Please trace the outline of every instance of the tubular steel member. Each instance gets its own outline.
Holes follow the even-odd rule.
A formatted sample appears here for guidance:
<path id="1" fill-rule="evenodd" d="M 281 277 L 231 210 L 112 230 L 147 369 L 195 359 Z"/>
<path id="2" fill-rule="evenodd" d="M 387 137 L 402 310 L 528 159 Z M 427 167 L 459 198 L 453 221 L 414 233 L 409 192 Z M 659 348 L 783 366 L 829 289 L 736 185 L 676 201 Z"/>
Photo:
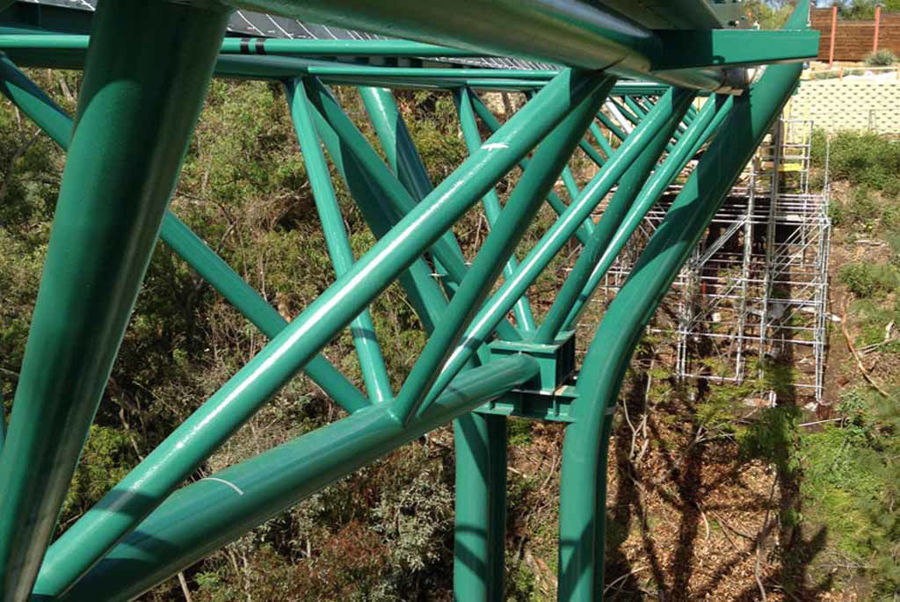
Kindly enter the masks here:
<path id="1" fill-rule="evenodd" d="M 564 284 L 546 319 L 550 320 L 549 314 L 555 312 L 554 307 L 569 307 L 568 314 L 560 330 L 568 330 L 576 322 L 614 261 L 649 210 L 705 142 L 710 139 L 730 110 L 732 101 L 730 96 L 709 101 L 683 138 L 691 142 L 678 145 L 642 190 L 606 246 L 599 241 L 591 249 L 585 248 L 583 255 L 578 258 L 569 278 Z M 599 258 L 594 255 L 604 247 Z M 583 280 L 584 273 L 589 273 L 588 279 Z M 579 292 L 577 283 L 583 283 Z"/>
<path id="2" fill-rule="evenodd" d="M 645 3 L 538 0 L 457 3 L 267 0 L 223 0 L 230 3 L 452 45 L 462 50 L 404 41 L 220 40 L 228 12 L 213 0 L 100 1 L 88 69 L 46 265 L 5 448 L 0 436 L 0 599 L 123 600 L 137 595 L 262 521 L 419 435 L 453 419 L 457 458 L 454 587 L 458 600 L 502 598 L 507 440 L 505 416 L 468 413 L 486 401 L 554 385 L 552 358 L 534 350 L 569 328 L 638 222 L 706 140 L 719 131 L 597 330 L 573 394 L 568 386 L 560 527 L 559 598 L 568 601 L 602 597 L 605 466 L 612 412 L 627 362 L 647 321 L 797 79 L 800 66 L 771 66 L 744 97 L 710 100 L 698 114 L 690 107 L 697 89 L 731 92 L 726 66 L 806 57 L 814 36 L 803 30 L 809 7 L 802 3 L 783 32 L 722 31 L 703 0 Z M 286 82 L 292 114 L 338 279 L 290 324 L 166 208 L 210 73 L 221 76 Z M 66 487 L 117 349 L 157 234 L 273 340 L 50 548 L 41 562 Z M 303 368 L 352 415 L 173 493 L 176 487 L 289 379 Z M 434 188 L 391 94 L 384 86 L 456 89 L 471 157 Z M 366 308 L 397 278 L 431 337 L 395 399 Z M 515 329 L 505 316 L 573 235 L 587 244 L 540 330 L 535 333 L 522 306 Z M 532 56 L 576 67 L 649 77 L 678 85 L 621 84 L 621 103 L 609 99 L 614 77 L 599 71 L 416 66 L 415 58 L 480 56 L 485 51 Z M 71 121 L 6 58 L 0 55 L 0 89 L 65 148 L 71 136 Z M 32 64 L 82 66 L 89 37 L 0 35 L 0 47 Z M 354 262 L 320 144 L 321 140 L 378 241 Z M 372 404 L 317 352 L 350 324 Z M 388 161 L 387 167 L 323 83 L 363 84 L 362 96 Z M 450 227 L 486 194 L 491 231 L 469 267 Z M 544 198 L 560 216 L 517 267 L 512 260 L 498 293 L 488 296 Z M 469 88 L 541 91 L 502 126 Z M 577 145 L 601 169 L 583 189 L 566 165 Z M 332 57 L 411 57 L 405 68 L 310 59 L 325 48 Z M 490 191 L 517 164 L 524 171 L 504 208 Z M 617 183 L 618 189 L 597 226 L 589 214 Z M 572 200 L 568 207 L 551 191 L 560 174 Z M 595 117 L 622 141 L 616 149 L 604 139 Z M 494 133 L 482 144 L 474 114 Z M 598 110 L 607 101 L 619 125 Z M 519 355 L 493 355 L 503 343 Z M 486 347 L 492 333 L 504 339 Z"/>
<path id="3" fill-rule="evenodd" d="M 366 171 L 355 155 L 348 150 L 348 146 L 332 127 L 330 122 L 312 105 L 311 108 L 318 133 L 338 171 L 374 235 L 379 239 L 387 235 L 401 218 L 386 199 L 387 191 L 373 183 L 373 179 L 365 176 Z M 408 295 L 410 302 L 427 332 L 431 332 L 447 305 L 447 300 L 439 285 L 432 279 L 432 270 L 420 256 L 397 279 Z"/>
<path id="4" fill-rule="evenodd" d="M 139 3 L 105 0 L 94 18 L 94 41 L 89 55 L 79 107 L 79 116 L 64 174 L 53 229 L 13 407 L 9 436 L 0 460 L 0 566 L 3 600 L 20 600 L 28 598 L 80 452 L 103 391 L 144 274 L 195 123 L 199 113 L 228 16 L 224 9 L 165 2 Z"/>
<path id="5" fill-rule="evenodd" d="M 287 321 L 195 234 L 168 209 L 160 231 L 160 238 L 262 332 L 270 339 L 287 326 Z M 71 118 L 10 61 L 5 57 L 0 57 L 0 91 L 30 118 L 64 150 L 68 149 L 73 127 Z M 358 389 L 323 356 L 318 355 L 304 368 L 307 375 L 331 398 L 350 413 L 370 404 Z"/>
<path id="6" fill-rule="evenodd" d="M 67 538 L 67 548 L 79 552 L 68 554 L 60 575 L 51 576 L 55 587 L 51 594 L 63 591 L 156 507 L 166 496 L 343 328 L 426 249 L 432 245 L 487 190 L 567 114 L 595 90 L 599 82 L 589 74 L 579 74 L 566 70 L 540 93 L 486 143 L 384 236 L 344 274 L 136 467 L 102 501 L 77 522 L 82 538 Z"/>
<path id="7" fill-rule="evenodd" d="M 631 166 L 619 181 L 618 185 L 588 243 L 583 249 L 573 269 L 534 337 L 536 343 L 550 344 L 558 337 L 571 304 L 571 299 L 567 294 L 567 288 L 577 294 L 583 285 L 582 279 L 586 279 L 590 272 L 583 268 L 580 272 L 578 262 L 587 263 L 608 245 L 613 233 L 617 230 L 651 172 L 656 167 L 677 124 L 673 120 L 667 128 L 660 128 L 642 150 Z M 693 101 L 692 96 L 687 102 Z"/>
<path id="8" fill-rule="evenodd" d="M 329 253 L 337 276 L 341 276 L 349 270 L 354 262 L 353 254 L 327 166 L 312 120 L 304 86 L 289 85 L 288 89 L 291 94 L 291 113 Z M 382 354 L 376 338 L 374 324 L 367 308 L 351 322 L 351 332 L 357 352 L 362 373 L 370 398 L 375 402 L 379 403 L 392 398 L 393 394 Z"/>
<path id="9" fill-rule="evenodd" d="M 325 142 L 333 159 L 344 167 L 338 167 L 356 197 L 359 206 L 369 220 L 375 211 L 384 216 L 390 225 L 397 223 L 399 219 L 413 211 L 417 204 L 397 178 L 386 166 L 362 134 L 353 124 L 327 89 L 318 82 L 310 82 L 317 118 L 321 124 L 320 135 L 326 135 L 333 129 L 335 136 L 328 135 Z M 429 249 L 435 260 L 446 270 L 445 285 L 448 295 L 453 293 L 463 280 L 468 269 L 460 248 L 453 233 L 448 229 Z M 498 333 L 504 337 L 514 340 L 522 339 L 518 330 L 505 320 L 498 325 Z M 432 284 L 430 277 L 424 276 L 428 282 L 420 285 Z"/>
<path id="10" fill-rule="evenodd" d="M 493 134 L 500 128 L 500 123 L 478 96 L 474 92 L 471 96 L 473 107 L 481 120 Z M 565 211 L 566 206 L 552 188 L 547 197 L 547 202 L 559 216 Z M 576 232 L 576 236 L 583 242 L 587 240 L 594 225 L 590 219 L 586 219 L 580 229 Z M 527 158 L 523 158 L 519 163 L 519 167 L 524 171 L 530 163 Z M 563 172 L 565 177 L 567 173 L 571 174 L 567 165 Z"/>
<path id="11" fill-rule="evenodd" d="M 61 601 L 117 601 L 131 599 L 273 516 L 320 490 L 329 484 L 406 443 L 506 392 L 536 375 L 538 371 L 537 361 L 524 354 L 470 370 L 460 376 L 432 407 L 405 427 L 396 422 L 389 411 L 393 402 L 373 406 L 187 486 L 172 495 L 68 593 L 57 599 Z"/>
<path id="12" fill-rule="evenodd" d="M 587 108 L 593 110 L 600 105 L 594 102 L 598 97 L 605 98 L 615 80 L 600 74 L 586 75 L 597 83 L 595 90 L 556 127 L 535 152 L 536 159 L 524 173 L 506 206 L 497 216 L 493 228 L 465 276 L 442 318 L 442 322 L 429 339 L 400 392 L 396 406 L 397 418 L 405 423 L 416 413 L 447 359 L 492 287 L 538 209 L 548 190 L 552 187 L 593 115 L 584 113 Z"/>
<path id="13" fill-rule="evenodd" d="M 511 307 L 514 302 L 532 283 L 580 226 L 640 154 L 643 147 L 653 139 L 659 128 L 673 128 L 693 96 L 693 92 L 682 90 L 671 90 L 625 142 L 585 188 L 580 196 L 548 230 L 520 264 L 513 277 L 507 280 L 478 313 L 462 340 L 448 360 L 423 404 L 425 408 L 462 368 L 473 354 L 487 339 L 497 324 Z"/>
<path id="14" fill-rule="evenodd" d="M 718 69 L 696 69 L 650 73 L 654 60 L 668 53 L 678 53 L 677 48 L 664 48 L 661 39 L 656 33 L 601 5 L 573 0 L 502 0 L 495 2 L 468 2 L 463 4 L 450 0 L 436 0 L 425 4 L 408 0 L 387 3 L 362 0 L 228 0 L 233 5 L 286 16 L 307 19 L 312 22 L 338 25 L 397 37 L 434 42 L 451 47 L 479 51 L 487 55 L 517 55 L 585 69 L 606 69 L 615 74 L 629 77 L 650 75 L 663 81 L 691 88 L 713 90 L 732 87 L 727 76 Z"/>
<path id="15" fill-rule="evenodd" d="M 742 169 L 784 105 L 796 85 L 802 70 L 802 65 L 771 65 L 743 97 L 736 97 L 721 129 L 645 249 L 628 279 L 608 309 L 588 351 L 577 386 L 578 397 L 574 403 L 576 422 L 567 427 L 563 454 L 560 511 L 560 556 L 559 599 L 570 601 L 595 600 L 602 597 L 605 528 L 606 468 L 611 417 L 628 363 L 649 319 Z M 797 7 L 785 27 L 805 28 L 808 18 L 808 2 L 802 2 Z"/>
<path id="16" fill-rule="evenodd" d="M 585 116 L 585 106 L 595 107 L 592 101 L 599 97 L 605 98 L 614 81 L 611 77 L 598 77 L 599 91 L 589 98 L 552 133 L 535 153 L 535 159 L 525 171 L 462 283 L 460 289 L 451 302 L 441 327 L 433 334 L 408 377 L 398 398 L 399 419 L 406 421 L 418 411 L 426 397 L 433 398 L 436 391 L 432 387 L 441 374 L 439 369 L 446 366 L 460 338 L 475 316 L 502 268 L 505 258 L 510 256 L 548 191 L 554 184 L 578 141 L 584 134 L 593 115 Z"/>
<path id="17" fill-rule="evenodd" d="M 481 146 L 483 142 L 480 135 L 471 100 L 471 91 L 465 87 L 454 90 L 454 99 L 463 136 L 470 153 L 477 151 Z M 518 327 L 525 332 L 533 331 L 535 327 L 534 319 L 527 295 L 523 295 L 516 302 L 514 310 Z M 501 211 L 500 201 L 495 188 L 491 188 L 482 200 L 484 212 L 489 228 L 494 226 Z M 512 274 L 517 264 L 515 257 L 511 254 L 504 266 L 504 274 L 508 276 Z"/>
<path id="18" fill-rule="evenodd" d="M 504 566 L 506 489 L 506 417 L 471 414 L 454 423 L 455 448 L 457 453 L 454 561 L 454 590 L 458 600 L 502 599 Z M 527 168 L 471 268 L 474 273 L 491 268 L 494 278 L 499 274 L 502 264 L 487 253 L 493 247 L 504 248 L 504 254 L 509 254 L 524 234 L 525 228 L 532 218 L 614 83 L 614 79 L 607 76 L 599 89 L 560 124 L 544 141 L 535 153 L 533 162 Z M 481 300 L 469 306 L 473 308 L 480 306 L 486 291 L 482 291 Z M 452 347 L 451 341 L 445 341 L 445 355 Z"/>

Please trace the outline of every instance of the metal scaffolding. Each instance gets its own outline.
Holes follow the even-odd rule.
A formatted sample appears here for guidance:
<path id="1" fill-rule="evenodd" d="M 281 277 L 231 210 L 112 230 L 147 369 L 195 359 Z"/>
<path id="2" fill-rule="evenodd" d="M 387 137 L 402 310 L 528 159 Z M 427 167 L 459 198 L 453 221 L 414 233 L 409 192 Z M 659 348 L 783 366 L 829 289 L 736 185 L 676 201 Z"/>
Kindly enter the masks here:
<path id="1" fill-rule="evenodd" d="M 774 403 L 777 394 L 822 400 L 826 341 L 828 266 L 831 224 L 828 217 L 828 184 L 815 191 L 810 189 L 810 156 L 813 122 L 781 117 L 763 141 L 676 278 L 650 330 L 663 335 L 675 344 L 670 364 L 678 378 L 738 383 L 759 378 L 760 391 Z M 662 221 L 680 186 L 673 185 L 643 220 L 638 231 L 608 273 L 596 303 L 607 303 L 627 278 L 637 257 Z M 771 387 L 775 367 L 787 368 L 788 382 Z"/>

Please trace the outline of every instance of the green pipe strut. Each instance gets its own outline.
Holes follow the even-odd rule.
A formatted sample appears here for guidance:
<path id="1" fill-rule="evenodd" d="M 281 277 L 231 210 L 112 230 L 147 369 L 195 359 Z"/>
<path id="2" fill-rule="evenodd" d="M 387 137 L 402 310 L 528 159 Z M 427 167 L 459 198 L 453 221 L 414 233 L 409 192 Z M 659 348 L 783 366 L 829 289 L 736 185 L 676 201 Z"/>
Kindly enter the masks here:
<path id="1" fill-rule="evenodd" d="M 116 602 L 132 599 L 196 561 L 333 482 L 408 442 L 497 397 L 536 375 L 539 367 L 535 358 L 519 355 L 468 371 L 428 410 L 405 427 L 398 424 L 388 411 L 393 402 L 373 406 L 194 483 L 178 491 L 142 522 L 140 526 L 87 574 L 85 578 L 59 600 Z"/>
<path id="2" fill-rule="evenodd" d="M 563 452 L 560 508 L 559 599 L 574 602 L 602 599 L 605 531 L 606 463 L 611 425 L 610 417 L 630 359 L 648 321 L 746 163 L 778 115 L 797 83 L 802 65 L 769 65 L 759 80 L 743 95 L 736 98 L 717 136 L 688 180 L 632 270 L 631 275 L 609 307 L 588 350 L 578 382 L 574 411 L 577 420 L 567 428 Z M 804 28 L 808 19 L 808 2 L 801 2 L 797 7 L 785 27 Z"/>
<path id="3" fill-rule="evenodd" d="M 337 276 L 341 276 L 349 270 L 355 261 L 328 169 L 313 123 L 305 90 L 302 85 L 289 85 L 288 89 L 291 94 L 291 113 L 329 253 Z M 380 403 L 392 398 L 393 394 L 382 354 L 376 336 L 374 324 L 366 308 L 353 320 L 350 327 L 367 391 L 374 402 Z"/>
<path id="4" fill-rule="evenodd" d="M 0 458 L 0 598 L 8 601 L 28 599 L 64 498 L 127 325 L 212 74 L 213 65 L 229 12 L 169 2 L 139 3 L 105 0 L 94 15 L 94 41 L 88 57 L 76 124 L 64 173 L 52 232 L 13 407 L 8 438 Z"/>
<path id="5" fill-rule="evenodd" d="M 263 333 L 271 339 L 287 325 L 287 321 L 254 289 L 245 282 L 236 272 L 168 209 L 162 223 L 160 238 Z M 7 57 L 0 57 L 0 91 L 28 116 L 64 150 L 68 149 L 73 127 L 71 118 L 30 80 Z M 332 399 L 349 412 L 368 406 L 369 402 L 356 387 L 327 360 L 319 354 L 305 368 L 307 375 Z"/>
<path id="6" fill-rule="evenodd" d="M 489 140 L 509 152 L 497 153 L 488 147 L 473 155 L 383 237 L 343 275 L 163 441 L 99 503 L 75 524 L 85 536 L 79 540 L 78 568 L 56 583 L 63 590 L 134 528 L 192 472 L 325 345 L 433 243 L 505 173 L 591 91 L 594 84 L 591 77 L 566 71 Z"/>

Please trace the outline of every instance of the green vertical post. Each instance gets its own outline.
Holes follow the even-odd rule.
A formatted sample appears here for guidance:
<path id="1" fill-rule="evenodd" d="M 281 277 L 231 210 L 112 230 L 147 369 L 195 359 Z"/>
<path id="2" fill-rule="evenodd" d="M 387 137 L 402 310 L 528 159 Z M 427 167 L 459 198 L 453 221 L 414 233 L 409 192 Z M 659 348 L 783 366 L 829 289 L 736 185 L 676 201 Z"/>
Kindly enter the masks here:
<path id="1" fill-rule="evenodd" d="M 576 421 L 567 427 L 563 453 L 560 510 L 560 573 L 558 598 L 571 602 L 587 602 L 602 598 L 604 557 L 606 472 L 611 416 L 629 362 L 646 325 L 735 180 L 791 94 L 802 70 L 802 65 L 778 64 L 768 66 L 761 78 L 740 97 L 736 97 L 722 128 L 685 185 L 634 267 L 630 276 L 608 309 L 588 350 L 576 388 L 578 395 L 572 407 Z M 801 2 L 784 27 L 798 30 L 807 26 L 808 2 Z"/>
<path id="2" fill-rule="evenodd" d="M 290 81 L 287 85 L 292 118 L 329 253 L 337 276 L 342 276 L 353 266 L 354 258 L 328 169 L 310 113 L 307 95 L 303 86 Z M 371 316 L 367 307 L 351 323 L 350 328 L 367 391 L 374 402 L 383 402 L 393 397 L 391 387 Z"/>
<path id="3" fill-rule="evenodd" d="M 458 418 L 454 424 L 454 435 L 456 466 L 455 484 L 454 574 L 453 579 L 454 599 L 461 601 L 503 601 L 505 547 L 507 447 L 507 421 L 505 416 L 482 415 L 474 412 Z"/>
<path id="4" fill-rule="evenodd" d="M 200 111 L 229 13 L 224 7 L 200 7 L 182 3 L 103 0 L 93 18 L 93 34 L 79 106 L 79 115 L 64 174 L 50 241 L 12 413 L 9 438 L 0 458 L 0 549 L 1 599 L 22 600 L 28 597 L 129 318 L 191 135 Z"/>
<path id="5" fill-rule="evenodd" d="M 454 90 L 454 97 L 461 128 L 469 153 L 473 153 L 480 148 L 483 142 L 480 135 L 471 100 L 471 93 L 468 88 L 462 87 Z M 519 328 L 526 332 L 534 331 L 535 325 L 532 310 L 526 294 L 516 301 L 514 311 Z M 495 188 L 491 188 L 482 199 L 484 211 L 489 227 L 493 227 L 501 211 L 500 201 Z M 504 266 L 504 274 L 509 277 L 514 271 L 517 264 L 515 257 L 512 254 Z"/>

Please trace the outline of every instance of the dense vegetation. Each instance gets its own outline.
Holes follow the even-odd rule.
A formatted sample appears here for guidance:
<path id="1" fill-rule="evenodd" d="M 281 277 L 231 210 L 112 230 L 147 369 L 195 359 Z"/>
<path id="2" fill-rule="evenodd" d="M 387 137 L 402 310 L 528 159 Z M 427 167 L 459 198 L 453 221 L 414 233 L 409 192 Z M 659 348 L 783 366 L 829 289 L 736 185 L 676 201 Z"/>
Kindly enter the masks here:
<path id="1" fill-rule="evenodd" d="M 645 336 L 623 392 L 610 461 L 608 584 L 617 599 L 759 599 L 761 589 L 771 599 L 815 599 L 828 591 L 832 599 L 889 599 L 898 587 L 898 413 L 895 401 L 900 378 L 900 218 L 900 152 L 896 143 L 877 136 L 847 133 L 831 139 L 829 157 L 836 194 L 832 215 L 836 228 L 834 312 L 847 318 L 832 329 L 829 407 L 822 417 L 810 416 L 791 402 L 760 410 L 743 404 L 760 390 L 774 390 L 790 399 L 791 366 L 768 370 L 765 382 L 752 380 L 740 386 L 676 383 L 664 363 L 671 358 L 670 342 L 657 335 Z M 146 595 L 146 600 L 384 600 L 451 599 L 453 492 L 452 434 L 441 429 L 330 487 L 185 572 L 183 586 L 175 579 Z M 280 87 L 259 83 L 215 82 L 187 158 L 172 209 L 287 317 L 297 314 L 334 279 Z M 123 346 L 60 519 L 64 530 L 266 342 L 262 336 L 161 243 L 156 250 Z M 6 102 L 0 112 L 0 386 L 8 416 L 49 231 L 64 155 Z M 562 431 L 560 426 L 511 420 L 506 596 L 508 600 L 550 600 L 555 589 L 558 470 Z M 298 376 L 197 473 L 201 476 L 336 419 L 341 414 L 307 378 Z M 443 178 L 465 155 L 448 95 L 406 92 L 400 102 L 434 180 Z M 392 287 L 373 304 L 373 318 L 396 388 L 425 342 L 422 329 L 400 290 Z M 337 188 L 356 254 L 364 252 L 374 240 L 341 186 Z M 41 72 L 32 74 L 71 111 L 77 75 Z M 349 335 L 343 334 L 324 353 L 359 385 L 361 379 Z M 456 230 L 468 254 L 483 237 L 483 216 L 476 209 L 459 224 Z M 558 285 L 552 270 L 535 286 L 535 305 L 543 308 Z M 351 117 L 360 117 L 361 104 L 353 91 L 338 91 Z M 865 378 L 843 339 L 844 328 L 864 365 Z M 816 166 L 824 165 L 824 136 L 817 136 Z M 534 231 L 547 226 L 548 214 L 542 214 Z"/>

